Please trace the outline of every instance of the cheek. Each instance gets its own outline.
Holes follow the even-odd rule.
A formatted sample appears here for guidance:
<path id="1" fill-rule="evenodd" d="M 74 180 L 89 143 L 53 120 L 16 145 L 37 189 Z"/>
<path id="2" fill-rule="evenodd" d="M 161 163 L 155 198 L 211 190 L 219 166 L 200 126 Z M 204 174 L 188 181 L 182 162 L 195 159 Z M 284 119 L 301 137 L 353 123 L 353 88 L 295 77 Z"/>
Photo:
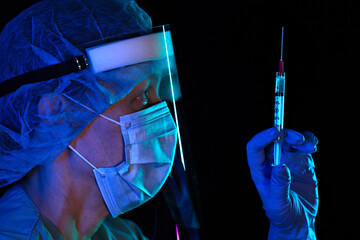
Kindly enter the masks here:
<path id="1" fill-rule="evenodd" d="M 141 110 L 146 107 L 146 106 L 148 103 L 148 98 L 147 98 L 144 96 L 138 96 L 130 101 L 129 108 L 129 113 L 132 113 Z"/>
<path id="2" fill-rule="evenodd" d="M 102 119 L 101 120 L 103 123 L 96 128 L 96 136 L 93 137 L 97 139 L 95 140 L 97 144 L 98 153 L 97 153 L 99 162 L 97 166 L 102 167 L 111 167 L 115 166 L 119 164 L 124 160 L 123 155 L 124 157 L 124 146 L 122 134 L 120 126 Z"/>

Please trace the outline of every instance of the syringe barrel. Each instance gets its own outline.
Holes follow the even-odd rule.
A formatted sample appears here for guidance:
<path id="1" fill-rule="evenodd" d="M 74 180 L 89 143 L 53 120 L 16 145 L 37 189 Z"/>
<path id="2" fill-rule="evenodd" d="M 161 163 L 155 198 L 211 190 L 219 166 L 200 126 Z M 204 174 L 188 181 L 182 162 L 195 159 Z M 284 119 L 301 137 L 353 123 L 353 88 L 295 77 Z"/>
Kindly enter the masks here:
<path id="1" fill-rule="evenodd" d="M 279 165 L 281 161 L 281 147 L 283 139 L 282 138 L 282 132 L 284 125 L 284 112 L 285 90 L 285 74 L 283 71 L 283 74 L 276 73 L 275 95 L 275 99 L 274 120 L 274 125 L 278 130 L 280 132 L 280 136 L 279 137 L 274 144 L 274 166 Z"/>
<path id="2" fill-rule="evenodd" d="M 283 76 L 279 76 L 278 72 L 276 75 L 275 94 L 275 100 L 274 119 L 274 125 L 280 132 L 283 127 L 284 121 L 284 110 L 285 90 L 285 72 Z"/>

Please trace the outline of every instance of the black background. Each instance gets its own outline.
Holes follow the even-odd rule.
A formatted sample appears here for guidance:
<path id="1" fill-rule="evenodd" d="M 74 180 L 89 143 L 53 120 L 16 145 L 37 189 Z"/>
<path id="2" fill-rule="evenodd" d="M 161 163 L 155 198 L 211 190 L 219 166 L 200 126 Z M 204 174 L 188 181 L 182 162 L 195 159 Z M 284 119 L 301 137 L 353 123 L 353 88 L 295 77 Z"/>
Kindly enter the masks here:
<path id="1" fill-rule="evenodd" d="M 285 26 L 284 47 L 284 58 L 287 83 L 285 110 L 285 126 L 299 131 L 310 130 L 319 138 L 318 152 L 314 156 L 319 184 L 320 205 L 316 225 L 317 239 L 355 239 L 359 220 L 358 209 L 358 125 L 358 92 L 360 1 L 293 0 L 289 1 L 272 0 L 220 1 L 198 1 L 138 0 L 138 4 L 153 18 L 153 25 L 171 24 L 173 41 L 186 112 L 187 132 L 190 137 L 188 144 L 192 151 L 191 160 L 196 171 L 203 215 L 203 229 L 208 239 L 246 239 L 249 235 L 253 239 L 266 239 L 269 223 L 262 208 L 262 204 L 250 176 L 246 160 L 245 146 L 254 134 L 273 125 L 273 96 L 274 82 L 280 56 L 280 44 L 281 26 Z M 1 8 L 1 26 L 36 1 L 17 1 L 16 3 L 9 2 Z"/>

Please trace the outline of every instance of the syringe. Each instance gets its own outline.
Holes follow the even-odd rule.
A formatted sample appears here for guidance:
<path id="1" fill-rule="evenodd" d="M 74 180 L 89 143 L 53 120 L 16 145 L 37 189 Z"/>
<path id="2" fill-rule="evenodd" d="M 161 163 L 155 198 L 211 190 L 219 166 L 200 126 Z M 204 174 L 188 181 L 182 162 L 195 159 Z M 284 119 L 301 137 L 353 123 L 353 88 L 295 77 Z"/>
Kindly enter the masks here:
<path id="1" fill-rule="evenodd" d="M 280 133 L 280 135 L 274 144 L 274 161 L 273 165 L 275 166 L 280 164 L 281 160 L 281 150 L 283 138 L 284 115 L 284 111 L 285 89 L 285 74 L 284 70 L 283 51 L 283 43 L 284 27 L 282 27 L 281 44 L 281 55 L 279 65 L 279 70 L 276 74 L 275 94 L 275 98 L 274 121 L 274 125 L 278 130 Z"/>

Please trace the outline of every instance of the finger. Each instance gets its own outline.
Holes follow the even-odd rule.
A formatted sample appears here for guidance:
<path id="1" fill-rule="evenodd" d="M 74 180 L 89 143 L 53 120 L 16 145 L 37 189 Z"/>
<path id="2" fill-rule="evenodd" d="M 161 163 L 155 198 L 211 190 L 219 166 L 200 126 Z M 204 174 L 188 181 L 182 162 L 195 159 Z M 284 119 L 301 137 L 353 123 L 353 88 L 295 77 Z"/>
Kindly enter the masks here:
<path id="1" fill-rule="evenodd" d="M 265 160 L 265 155 L 264 148 L 270 144 L 276 139 L 278 138 L 280 134 L 276 128 L 271 128 L 266 130 L 265 130 L 257 134 L 248 142 L 247 147 L 247 152 L 248 162 L 250 166 L 262 166 Z"/>
<path id="2" fill-rule="evenodd" d="M 305 153 L 313 153 L 317 151 L 318 138 L 312 133 L 308 131 L 304 132 L 303 131 L 304 138 L 305 136 L 305 141 L 304 143 L 300 145 L 297 145 L 291 146 L 295 149 Z"/>
<path id="3" fill-rule="evenodd" d="M 289 192 L 291 180 L 291 176 L 289 168 L 284 164 L 280 165 L 277 165 L 272 168 L 271 181 L 272 185 L 270 186 L 272 187 L 273 199 L 278 199 L 276 200 L 281 201 L 283 200 L 287 201 L 289 196 Z"/>
<path id="4" fill-rule="evenodd" d="M 317 206 L 318 202 L 318 183 L 315 171 L 315 165 L 311 155 L 306 153 L 298 152 L 299 153 L 290 154 L 293 156 L 285 163 L 289 168 L 291 172 L 291 190 L 295 192 L 301 196 L 309 203 L 310 203 L 309 207 L 312 206 Z"/>
<path id="5" fill-rule="evenodd" d="M 289 196 L 290 192 L 291 175 L 289 168 L 284 164 L 282 165 L 277 165 L 272 168 L 271 179 L 271 194 L 268 199 L 264 201 L 264 207 L 269 218 L 272 224 L 277 225 L 283 223 L 287 215 L 290 202 Z"/>
<path id="6" fill-rule="evenodd" d="M 261 132 L 256 135 L 248 142 L 247 147 L 247 157 L 248 163 L 253 181 L 257 184 L 268 184 L 270 180 L 269 177 L 269 168 L 271 172 L 271 168 L 270 163 L 266 159 L 265 148 L 281 135 L 276 128 L 271 128 Z"/>
<path id="7" fill-rule="evenodd" d="M 289 129 L 285 129 L 283 130 L 284 134 L 284 140 L 287 144 L 292 145 L 299 145 L 304 143 L 305 141 L 305 137 L 300 133 L 296 131 Z"/>

